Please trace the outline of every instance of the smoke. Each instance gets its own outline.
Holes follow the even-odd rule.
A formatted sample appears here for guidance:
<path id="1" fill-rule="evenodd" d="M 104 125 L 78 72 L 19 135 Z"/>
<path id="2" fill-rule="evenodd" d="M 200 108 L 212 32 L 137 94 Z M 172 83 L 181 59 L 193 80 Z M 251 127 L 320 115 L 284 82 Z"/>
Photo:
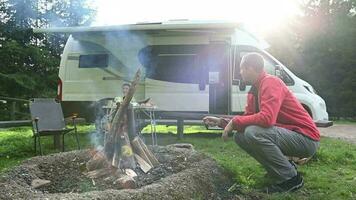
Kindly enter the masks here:
<path id="1" fill-rule="evenodd" d="M 99 151 L 103 150 L 104 146 L 103 148 L 103 134 L 101 134 L 99 130 L 97 130 L 89 134 L 90 142 L 95 148 L 98 152 Z"/>
<path id="2" fill-rule="evenodd" d="M 105 131 L 108 131 L 107 125 L 109 121 L 108 113 L 109 111 L 106 107 L 111 104 L 113 99 L 118 96 L 122 96 L 122 84 L 131 81 L 134 75 L 139 68 L 142 70 L 142 65 L 138 57 L 140 50 L 146 47 L 149 43 L 148 39 L 145 34 L 136 32 L 126 31 L 119 31 L 115 32 L 88 33 L 80 34 L 75 34 L 74 37 L 78 47 L 71 50 L 74 52 L 80 52 L 80 54 L 92 54 L 97 52 L 102 53 L 108 53 L 109 55 L 108 67 L 93 69 L 93 73 L 100 69 L 99 73 L 111 78 L 104 81 L 99 79 L 92 79 L 89 77 L 87 79 L 94 82 L 90 84 L 90 88 L 87 88 L 90 95 L 96 100 L 90 104 L 90 108 L 95 110 L 95 122 L 96 130 L 90 134 L 90 143 L 98 149 L 102 149 L 103 147 Z M 142 89 L 143 85 L 139 85 L 135 95 L 137 99 L 144 99 L 144 89 Z M 102 87 L 104 83 L 106 87 Z"/>
<path id="3" fill-rule="evenodd" d="M 116 70 L 122 70 L 121 72 L 127 76 L 123 78 L 131 80 L 134 75 L 138 69 L 138 68 L 142 68 L 142 64 L 139 60 L 139 54 L 140 50 L 148 46 L 149 42 L 147 36 L 143 32 L 123 31 L 118 31 L 116 32 L 108 32 L 103 34 L 104 39 L 105 47 L 108 51 L 112 53 L 114 59 L 124 67 Z M 114 69 L 117 66 L 113 65 Z"/>

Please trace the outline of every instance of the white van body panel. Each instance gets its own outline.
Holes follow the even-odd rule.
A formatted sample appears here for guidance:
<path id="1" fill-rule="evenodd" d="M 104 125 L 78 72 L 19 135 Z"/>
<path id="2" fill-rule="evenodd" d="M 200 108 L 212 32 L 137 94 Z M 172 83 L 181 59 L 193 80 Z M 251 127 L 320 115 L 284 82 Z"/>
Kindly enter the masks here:
<path id="1" fill-rule="evenodd" d="M 121 94 L 121 85 L 126 81 L 127 77 L 131 75 L 135 72 L 134 69 L 121 68 L 121 66 L 141 66 L 136 58 L 137 50 L 142 48 L 148 44 L 142 44 L 142 40 L 136 40 L 136 38 L 130 38 L 133 40 L 120 40 L 120 38 L 110 36 L 104 40 L 105 37 L 93 37 L 81 38 L 81 42 L 75 39 L 71 36 L 68 40 L 67 44 L 62 56 L 59 75 L 63 83 L 63 90 L 62 101 L 94 101 L 111 96 L 117 96 Z M 78 68 L 79 64 L 79 55 L 97 54 L 101 53 L 109 53 L 109 60 L 108 67 L 104 69 L 96 68 Z M 93 51 L 93 46 L 89 48 L 82 48 L 83 41 L 88 43 L 97 45 L 99 48 Z M 138 94 L 142 94 L 144 87 L 140 85 Z M 125 51 L 124 52 L 123 46 L 128 47 L 132 47 Z M 78 59 L 68 59 L 72 57 L 77 58 Z M 107 78 L 110 80 L 103 80 L 103 78 Z"/>
<path id="2" fill-rule="evenodd" d="M 146 87 L 145 88 L 146 96 L 152 98 L 152 100 L 156 105 L 160 105 L 159 110 L 177 111 L 209 111 L 209 86 L 203 91 L 199 91 L 197 84 L 172 83 L 150 79 L 146 79 L 145 83 Z M 171 89 L 174 88 L 174 90 Z"/>
<path id="3" fill-rule="evenodd" d="M 231 46 L 244 45 L 255 47 L 263 51 L 268 45 L 243 29 L 237 28 L 233 28 L 231 32 L 219 32 L 212 29 L 208 31 L 192 30 L 204 25 L 189 23 L 175 24 L 169 23 L 158 25 L 147 25 L 138 27 L 133 25 L 128 28 L 121 26 L 84 29 L 84 28 L 77 29 L 73 28 L 52 30 L 54 32 L 65 32 L 74 33 L 69 38 L 62 54 L 59 72 L 59 76 L 62 82 L 62 101 L 96 101 L 103 98 L 120 96 L 121 92 L 121 85 L 130 80 L 137 69 L 143 67 L 139 60 L 138 55 L 140 50 L 150 45 L 208 45 L 212 43 L 225 43 Z M 204 90 L 199 89 L 198 84 L 180 83 L 157 80 L 147 78 L 143 78 L 140 83 L 135 94 L 135 99 L 139 100 L 150 97 L 160 110 L 169 111 L 176 111 L 209 112 L 209 84 L 207 84 Z M 312 91 L 307 90 L 305 87 L 312 87 L 308 83 L 295 76 L 291 71 L 275 59 L 281 67 L 294 81 L 294 85 L 288 86 L 291 91 L 295 94 L 299 101 L 310 109 L 314 120 L 328 120 L 328 116 L 324 100 Z M 100 54 L 109 54 L 108 61 L 108 66 L 105 68 L 79 68 L 79 59 L 80 55 Z M 248 85 L 245 91 L 240 91 L 238 85 L 233 85 L 228 88 L 230 88 L 230 109 L 232 113 L 237 112 L 243 112 L 246 104 L 246 95 L 249 89 Z M 148 33 L 140 32 L 140 30 L 163 30 L 163 33 Z M 230 70 L 233 66 L 229 66 Z"/>

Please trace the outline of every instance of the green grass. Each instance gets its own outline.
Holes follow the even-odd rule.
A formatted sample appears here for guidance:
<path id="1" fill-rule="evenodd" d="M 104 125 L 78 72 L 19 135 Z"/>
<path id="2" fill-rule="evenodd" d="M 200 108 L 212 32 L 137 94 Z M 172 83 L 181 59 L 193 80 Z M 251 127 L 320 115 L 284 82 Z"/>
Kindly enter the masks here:
<path id="1" fill-rule="evenodd" d="M 213 134 L 217 131 L 206 131 L 210 134 L 187 134 L 184 139 L 179 141 L 174 135 L 164 134 L 159 134 L 159 144 L 165 144 L 177 142 L 185 142 L 192 143 L 197 150 L 201 151 L 215 159 L 220 165 L 232 174 L 232 179 L 242 185 L 242 190 L 243 195 L 257 195 L 264 199 L 356 199 L 356 146 L 340 140 L 326 138 L 322 138 L 320 148 L 315 158 L 307 164 L 299 167 L 299 171 L 304 175 L 305 183 L 305 187 L 296 193 L 286 194 L 266 195 L 256 192 L 256 189 L 263 187 L 269 181 L 264 178 L 265 171 L 258 163 L 241 149 L 231 140 L 225 143 L 222 142 L 218 134 Z M 27 158 L 34 156 L 32 134 L 30 127 L 23 127 L 21 128 L 16 128 L 0 130 L 0 172 L 12 167 Z M 94 130 L 94 126 L 79 126 L 80 139 L 82 146 L 87 148 L 91 146 L 90 141 L 90 132 Z M 53 140 L 50 136 L 43 140 L 45 154 L 57 152 L 53 148 Z M 73 136 L 68 135 L 66 141 L 69 150 L 75 148 L 75 141 Z M 184 130 L 190 133 L 195 132 L 204 132 L 204 127 L 190 127 L 186 126 Z M 175 128 L 171 127 L 159 126 L 159 132 L 176 132 Z"/>
<path id="2" fill-rule="evenodd" d="M 261 196 L 268 199 L 356 199 L 356 146 L 336 139 L 322 138 L 321 145 L 315 159 L 304 165 L 299 167 L 300 172 L 304 174 L 305 186 L 302 190 L 291 194 L 282 194 L 266 196 L 265 194 Z M 183 142 L 190 142 L 199 150 L 216 159 L 218 163 L 233 174 L 233 178 L 236 182 L 241 183 L 247 192 L 256 188 L 260 188 L 269 182 L 264 177 L 265 171 L 258 163 L 241 149 L 232 141 L 223 143 L 220 138 L 211 139 L 199 138 L 186 138 Z"/>
<path id="3" fill-rule="evenodd" d="M 337 124 L 343 124 L 352 125 L 356 125 L 356 121 L 354 120 L 335 120 L 334 123 Z"/>
<path id="4" fill-rule="evenodd" d="M 35 156 L 34 147 L 33 135 L 31 127 L 20 127 L 18 128 L 0 129 L 0 172 L 5 170 L 19 163 L 23 160 L 33 156 Z M 94 125 L 87 125 L 85 126 L 79 126 L 78 131 L 79 139 L 82 147 L 86 148 L 90 146 L 90 138 L 88 133 L 94 130 Z M 42 149 L 44 154 L 48 154 L 57 152 L 59 151 L 53 148 L 53 137 L 47 136 L 41 138 Z M 76 149 L 76 144 L 74 134 L 68 133 L 65 137 L 65 144 L 66 150 L 71 150 Z"/>

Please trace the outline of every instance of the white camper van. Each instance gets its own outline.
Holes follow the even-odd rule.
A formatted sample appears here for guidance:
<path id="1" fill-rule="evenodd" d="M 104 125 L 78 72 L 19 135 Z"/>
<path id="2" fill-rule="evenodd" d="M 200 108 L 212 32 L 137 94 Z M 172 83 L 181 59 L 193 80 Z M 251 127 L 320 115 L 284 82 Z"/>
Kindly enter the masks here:
<path id="1" fill-rule="evenodd" d="M 324 100 L 316 94 L 312 86 L 295 75 L 285 66 L 266 51 L 266 43 L 256 38 L 239 24 L 229 23 L 178 21 L 169 22 L 97 27 L 76 27 L 41 29 L 34 30 L 40 32 L 71 33 L 61 58 L 59 73 L 58 95 L 62 102 L 65 112 L 76 112 L 87 117 L 92 114 L 92 103 L 101 99 L 121 95 L 121 85 L 131 79 L 134 73 L 139 67 L 143 69 L 144 74 L 134 98 L 143 99 L 150 97 L 161 112 L 197 113 L 210 114 L 238 114 L 243 112 L 246 104 L 246 96 L 251 86 L 242 84 L 239 72 L 240 59 L 243 55 L 250 52 L 257 52 L 263 55 L 265 62 L 265 68 L 268 73 L 280 77 L 288 86 L 315 121 L 328 120 L 328 115 Z"/>

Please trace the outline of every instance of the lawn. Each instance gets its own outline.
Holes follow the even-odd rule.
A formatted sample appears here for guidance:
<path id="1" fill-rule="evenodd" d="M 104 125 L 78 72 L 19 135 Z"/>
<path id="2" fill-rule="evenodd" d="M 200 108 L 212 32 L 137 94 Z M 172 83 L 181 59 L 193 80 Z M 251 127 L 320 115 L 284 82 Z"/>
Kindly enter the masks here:
<path id="1" fill-rule="evenodd" d="M 342 124 L 355 125 L 356 124 L 356 120 L 337 120 L 333 121 L 334 123 L 335 124 Z"/>
<path id="2" fill-rule="evenodd" d="M 256 192 L 256 188 L 260 188 L 268 182 L 264 177 L 264 171 L 260 165 L 243 151 L 231 140 L 225 143 L 222 142 L 217 131 L 204 131 L 205 128 L 188 126 L 185 127 L 185 133 L 192 133 L 186 134 L 184 140 L 178 140 L 174 134 L 177 130 L 173 127 L 158 126 L 158 132 L 165 132 L 171 134 L 159 134 L 159 144 L 165 144 L 177 142 L 185 142 L 192 143 L 196 149 L 205 153 L 215 159 L 220 165 L 233 174 L 232 178 L 242 186 L 241 192 L 245 195 L 255 194 L 264 199 L 356 199 L 356 146 L 340 140 L 326 138 L 322 138 L 321 145 L 319 150 L 315 158 L 307 164 L 299 167 L 299 169 L 304 176 L 306 184 L 304 188 L 297 192 L 289 194 L 263 195 Z M 20 127 L 22 128 L 0 129 L 0 171 L 3 172 L 27 158 L 34 156 L 32 133 L 30 127 Z M 79 137 L 83 148 L 88 148 L 93 145 L 94 138 L 92 133 L 95 128 L 91 125 L 83 125 L 79 127 Z M 54 139 L 46 137 L 43 141 L 44 154 L 48 154 L 56 152 L 52 148 Z M 75 149 L 75 141 L 73 136 L 66 135 L 67 150 Z M 149 127 L 144 130 L 149 133 Z M 196 134 L 197 131 L 202 134 Z"/>

